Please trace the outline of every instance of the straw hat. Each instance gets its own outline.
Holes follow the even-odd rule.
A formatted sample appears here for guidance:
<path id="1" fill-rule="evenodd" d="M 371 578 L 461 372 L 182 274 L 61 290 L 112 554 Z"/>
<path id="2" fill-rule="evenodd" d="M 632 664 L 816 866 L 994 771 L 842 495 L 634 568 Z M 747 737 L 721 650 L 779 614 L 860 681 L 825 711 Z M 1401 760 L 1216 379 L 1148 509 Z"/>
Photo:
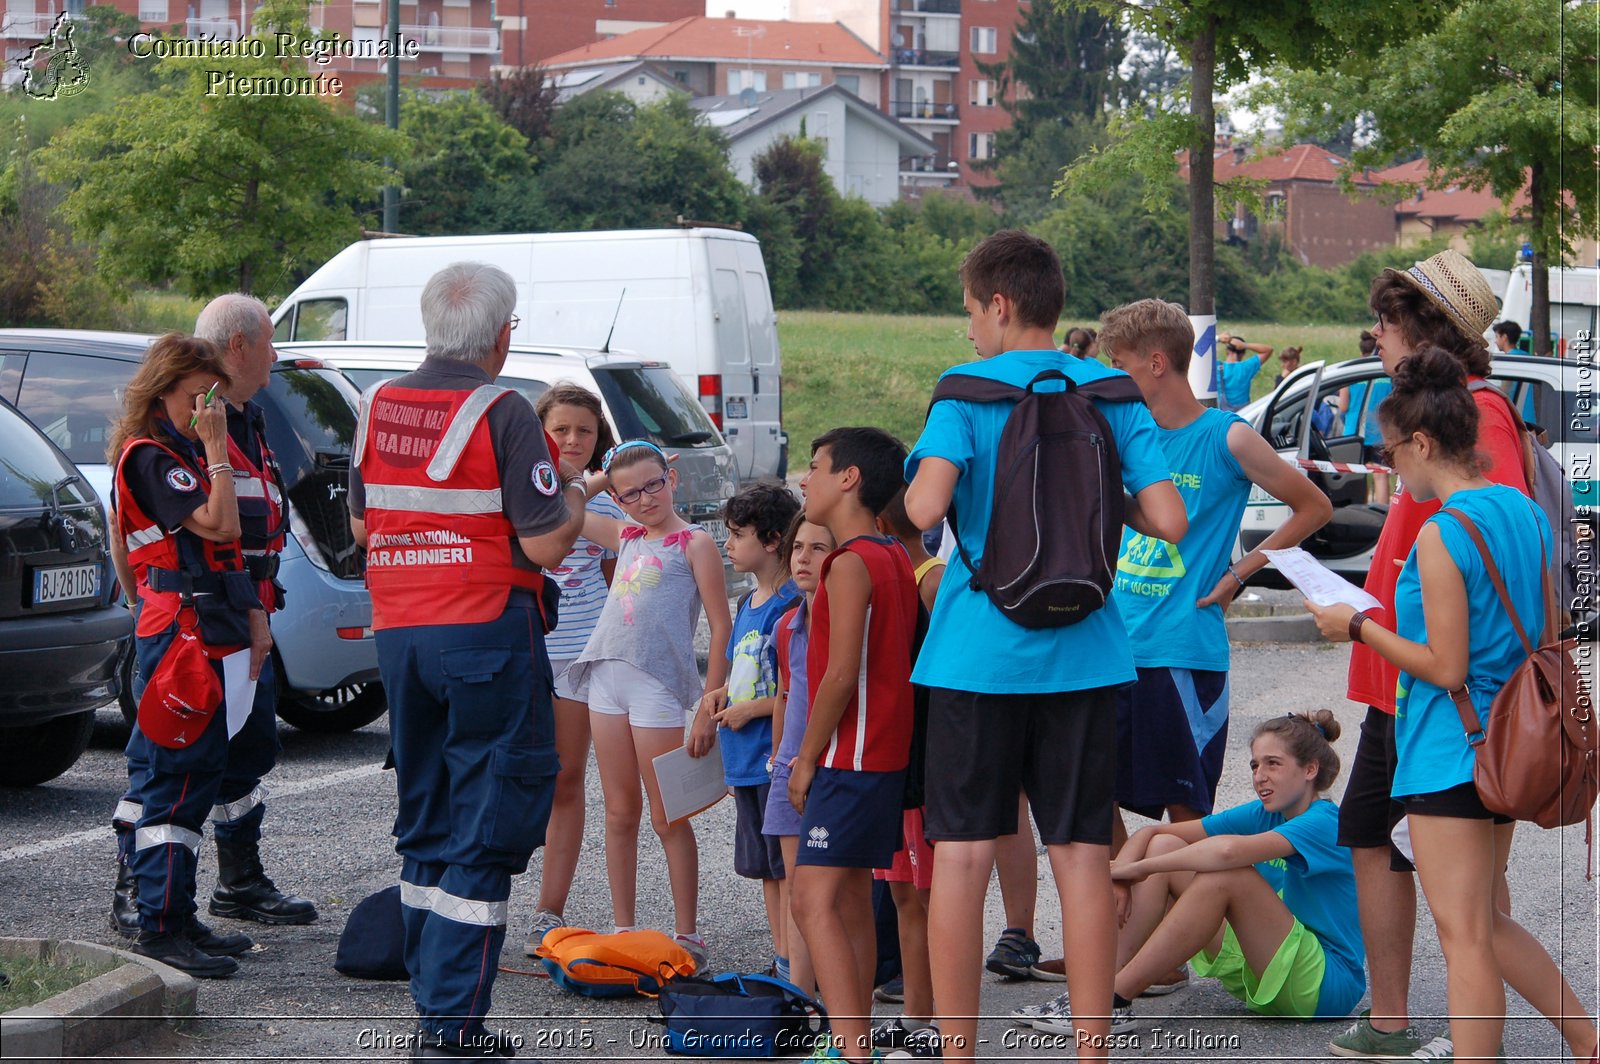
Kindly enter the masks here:
<path id="1" fill-rule="evenodd" d="M 1471 339 L 1479 340 L 1498 315 L 1498 303 L 1487 281 L 1472 262 L 1453 250 L 1445 250 L 1402 271 L 1392 269 L 1384 270 L 1416 288 L 1445 314 L 1458 330 Z"/>

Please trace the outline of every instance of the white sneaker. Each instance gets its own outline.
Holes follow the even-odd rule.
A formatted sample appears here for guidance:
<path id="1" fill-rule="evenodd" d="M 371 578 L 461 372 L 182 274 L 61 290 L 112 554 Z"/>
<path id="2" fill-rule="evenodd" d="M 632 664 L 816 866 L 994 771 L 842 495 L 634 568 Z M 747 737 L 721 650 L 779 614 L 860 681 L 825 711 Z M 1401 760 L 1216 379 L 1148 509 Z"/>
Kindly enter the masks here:
<path id="1" fill-rule="evenodd" d="M 527 956 L 533 957 L 537 956 L 537 950 L 548 932 L 559 927 L 566 926 L 562 916 L 547 909 L 537 909 L 534 914 L 528 939 L 525 944 L 524 951 Z"/>
<path id="2" fill-rule="evenodd" d="M 1454 1060 L 1454 1050 L 1453 1041 L 1447 1037 L 1440 1036 L 1435 1038 L 1411 1054 L 1411 1059 L 1427 1061 L 1435 1061 Z"/>
<path id="3" fill-rule="evenodd" d="M 1056 997 L 1037 1004 L 1021 1006 L 1013 1010 L 1010 1015 L 1011 1019 L 1025 1025 L 1032 1025 L 1035 1020 L 1054 1015 L 1059 1011 L 1070 1015 L 1070 1010 L 1067 992 L 1063 992 Z"/>
<path id="4" fill-rule="evenodd" d="M 1031 1026 L 1038 1031 L 1054 1034 L 1075 1035 L 1068 995 L 1064 993 L 1050 1003 L 1050 1011 L 1031 1020 Z M 1132 1030 L 1137 1024 L 1130 1006 L 1113 1007 L 1110 1019 L 1110 1033 L 1119 1034 Z"/>

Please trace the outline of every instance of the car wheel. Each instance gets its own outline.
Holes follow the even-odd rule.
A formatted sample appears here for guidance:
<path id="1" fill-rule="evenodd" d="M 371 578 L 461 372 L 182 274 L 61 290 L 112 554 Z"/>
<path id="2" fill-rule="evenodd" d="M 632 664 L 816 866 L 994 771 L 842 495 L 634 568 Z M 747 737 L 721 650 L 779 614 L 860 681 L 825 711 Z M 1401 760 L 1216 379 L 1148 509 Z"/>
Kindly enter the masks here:
<path id="1" fill-rule="evenodd" d="M 118 675 L 120 686 L 118 704 L 123 717 L 130 728 L 136 724 L 138 707 L 132 692 L 136 655 L 134 642 L 130 640 L 127 649 L 118 664 Z"/>
<path id="2" fill-rule="evenodd" d="M 55 718 L 36 725 L 0 727 L 0 786 L 32 786 L 55 778 L 70 769 L 88 747 L 95 722 L 95 712 L 90 711 Z"/>
<path id="3" fill-rule="evenodd" d="M 387 702 L 381 682 L 347 684 L 319 695 L 280 687 L 276 713 L 280 718 L 299 729 L 314 732 L 329 733 L 353 731 L 375 721 L 387 711 Z"/>

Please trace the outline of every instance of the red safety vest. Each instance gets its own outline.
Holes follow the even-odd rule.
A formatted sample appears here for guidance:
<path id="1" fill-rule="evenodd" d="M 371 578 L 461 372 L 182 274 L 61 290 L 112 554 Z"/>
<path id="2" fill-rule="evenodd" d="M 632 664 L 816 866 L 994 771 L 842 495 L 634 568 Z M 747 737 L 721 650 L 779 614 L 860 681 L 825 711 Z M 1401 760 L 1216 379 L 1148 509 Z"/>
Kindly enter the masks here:
<path id="1" fill-rule="evenodd" d="M 181 528 L 170 532 L 142 510 L 126 479 L 127 460 L 133 449 L 141 445 L 155 446 L 173 458 L 179 465 L 168 477 L 193 479 L 196 488 L 209 497 L 210 483 L 205 473 L 168 446 L 147 437 L 129 441 L 116 464 L 114 501 L 118 527 L 125 544 L 142 605 L 135 635 L 143 637 L 157 634 L 168 628 L 180 610 L 180 593 L 173 591 L 157 591 L 150 587 L 149 568 L 183 571 L 187 555 L 206 571 L 221 573 L 245 568 L 239 541 L 215 542 Z M 180 548 L 180 536 L 190 549 L 185 551 Z"/>
<path id="2" fill-rule="evenodd" d="M 257 445 L 262 457 L 261 466 L 251 462 L 243 448 L 238 445 L 230 433 L 227 437 L 228 458 L 233 468 L 233 483 L 236 500 L 259 499 L 265 502 L 267 509 L 267 526 L 273 533 L 263 545 L 242 548 L 245 558 L 280 556 L 286 541 L 283 514 L 284 500 L 273 472 L 276 463 L 265 437 L 257 432 Z M 268 614 L 275 612 L 276 590 L 271 578 L 259 582 L 258 589 L 263 607 Z"/>
<path id="3" fill-rule="evenodd" d="M 415 389 L 383 384 L 363 395 L 355 458 L 365 493 L 364 523 L 368 534 L 366 580 L 372 596 L 373 629 L 431 625 L 484 623 L 502 615 L 513 587 L 539 593 L 544 585 L 540 573 L 512 565 L 511 542 L 516 533 L 502 511 L 501 478 L 486 416 L 492 404 L 511 391 L 487 384 L 471 390 Z"/>

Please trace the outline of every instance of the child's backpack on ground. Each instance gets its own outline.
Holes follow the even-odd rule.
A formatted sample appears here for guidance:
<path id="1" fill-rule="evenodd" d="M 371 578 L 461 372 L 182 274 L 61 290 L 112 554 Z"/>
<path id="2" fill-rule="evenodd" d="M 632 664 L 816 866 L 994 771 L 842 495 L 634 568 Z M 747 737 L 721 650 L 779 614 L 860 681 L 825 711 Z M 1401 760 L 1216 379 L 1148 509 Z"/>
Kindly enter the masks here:
<path id="1" fill-rule="evenodd" d="M 661 1015 L 650 1020 L 665 1026 L 668 1053 L 712 1057 L 767 1057 L 811 1051 L 818 1036 L 827 1030 L 826 1012 L 821 1003 L 786 980 L 762 974 L 723 973 L 708 977 L 674 978 L 662 988 L 658 998 Z"/>
<path id="2" fill-rule="evenodd" d="M 688 951 L 658 930 L 640 930 L 603 934 L 576 927 L 558 927 L 547 933 L 537 950 L 554 984 L 565 990 L 589 997 L 654 996 L 671 979 L 694 974 L 697 965 Z"/>
<path id="3" fill-rule="evenodd" d="M 996 462 L 994 499 L 981 563 L 974 565 L 961 542 L 953 506 L 947 517 L 963 560 L 972 574 L 970 588 L 983 591 L 1005 617 L 1026 628 L 1052 628 L 1073 625 L 1104 605 L 1113 585 L 1122 534 L 1124 510 L 1120 460 L 1110 425 L 1091 401 L 1144 402 L 1134 380 L 1121 374 L 1079 384 L 1057 369 L 1041 371 L 1025 388 L 970 374 L 948 373 L 937 384 L 931 403 L 949 399 L 1015 403 L 1000 437 Z"/>

